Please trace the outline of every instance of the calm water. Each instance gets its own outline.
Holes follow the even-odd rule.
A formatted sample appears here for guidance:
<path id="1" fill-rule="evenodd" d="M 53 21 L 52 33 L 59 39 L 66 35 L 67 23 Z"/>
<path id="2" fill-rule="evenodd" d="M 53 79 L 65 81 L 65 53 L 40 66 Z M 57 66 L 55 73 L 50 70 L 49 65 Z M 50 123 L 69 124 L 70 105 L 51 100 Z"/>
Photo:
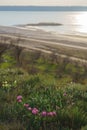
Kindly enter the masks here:
<path id="1" fill-rule="evenodd" d="M 24 11 L 20 12 L 12 11 L 0 11 L 0 25 L 10 26 L 14 25 L 25 24 L 33 23 L 46 22 L 52 22 L 59 23 L 63 24 L 63 26 L 59 26 L 55 27 L 54 26 L 46 27 L 40 27 L 41 29 L 45 29 L 47 31 L 51 31 L 57 33 L 55 32 L 62 33 L 81 34 L 79 33 L 86 35 L 87 35 L 87 12 L 31 12 L 27 11 L 29 12 Z"/>

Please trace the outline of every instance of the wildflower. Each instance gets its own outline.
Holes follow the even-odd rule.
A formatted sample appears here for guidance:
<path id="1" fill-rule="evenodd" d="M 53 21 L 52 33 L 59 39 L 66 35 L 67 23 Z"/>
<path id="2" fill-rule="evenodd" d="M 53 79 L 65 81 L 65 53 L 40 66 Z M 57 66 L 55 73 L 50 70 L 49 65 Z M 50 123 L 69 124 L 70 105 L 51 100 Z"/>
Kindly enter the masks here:
<path id="1" fill-rule="evenodd" d="M 6 81 L 3 83 L 7 84 L 9 82 Z"/>
<path id="2" fill-rule="evenodd" d="M 48 112 L 47 115 L 50 116 L 56 116 L 56 112 L 54 111 L 52 112 Z"/>
<path id="3" fill-rule="evenodd" d="M 29 110 L 32 110 L 32 108 L 30 107 L 26 108 Z"/>
<path id="4" fill-rule="evenodd" d="M 22 102 L 22 96 L 20 95 L 18 96 L 17 97 L 17 102 Z"/>
<path id="5" fill-rule="evenodd" d="M 49 116 L 53 116 L 53 112 L 48 112 L 47 115 Z"/>
<path id="6" fill-rule="evenodd" d="M 29 104 L 24 104 L 24 107 L 28 108 L 29 106 Z"/>
<path id="7" fill-rule="evenodd" d="M 63 96 L 67 96 L 66 92 L 64 92 Z"/>
<path id="8" fill-rule="evenodd" d="M 5 81 L 2 83 L 2 87 L 6 88 L 10 88 L 8 87 L 10 86 L 7 81 Z"/>
<path id="9" fill-rule="evenodd" d="M 39 112 L 37 108 L 33 108 L 32 113 L 33 114 L 35 115 L 39 113 L 37 112 Z"/>
<path id="10" fill-rule="evenodd" d="M 44 110 L 41 114 L 42 116 L 46 116 L 47 114 L 46 110 L 45 112 Z"/>
<path id="11" fill-rule="evenodd" d="M 52 112 L 54 117 L 55 115 L 56 117 L 56 112 L 55 111 Z"/>
<path id="12" fill-rule="evenodd" d="M 18 97 L 17 95 L 17 100 L 23 99 L 22 98 L 22 96 L 20 94 Z"/>
<path id="13" fill-rule="evenodd" d="M 19 103 L 23 101 L 20 99 L 16 101 L 20 102 Z"/>

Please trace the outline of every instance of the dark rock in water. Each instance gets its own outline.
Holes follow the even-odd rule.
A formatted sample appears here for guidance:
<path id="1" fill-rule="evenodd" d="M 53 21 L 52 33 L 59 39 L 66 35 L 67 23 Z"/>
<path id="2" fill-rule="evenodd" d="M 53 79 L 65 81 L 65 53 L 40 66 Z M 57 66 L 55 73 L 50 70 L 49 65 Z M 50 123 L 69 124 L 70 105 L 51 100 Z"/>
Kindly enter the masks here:
<path id="1" fill-rule="evenodd" d="M 51 23 L 47 22 L 49 23 L 41 22 L 43 23 L 38 23 L 26 24 L 28 26 L 61 26 L 63 24 L 59 23 Z"/>

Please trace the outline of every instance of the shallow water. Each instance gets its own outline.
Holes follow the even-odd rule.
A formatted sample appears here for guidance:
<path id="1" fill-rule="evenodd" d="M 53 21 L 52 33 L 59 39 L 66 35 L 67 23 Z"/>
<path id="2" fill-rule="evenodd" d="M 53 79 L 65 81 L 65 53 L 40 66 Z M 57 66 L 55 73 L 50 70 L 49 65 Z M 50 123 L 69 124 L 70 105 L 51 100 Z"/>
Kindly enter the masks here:
<path id="1" fill-rule="evenodd" d="M 51 31 L 55 33 L 72 34 L 80 34 L 87 35 L 87 12 L 39 12 L 23 11 L 6 11 L 8 12 L 4 11 L 0 11 L 0 25 L 10 26 L 14 25 L 27 24 L 32 23 L 47 22 L 60 23 L 64 25 L 62 26 L 48 26 L 44 27 L 46 26 L 35 27 L 37 28 L 44 29 L 46 31 Z"/>

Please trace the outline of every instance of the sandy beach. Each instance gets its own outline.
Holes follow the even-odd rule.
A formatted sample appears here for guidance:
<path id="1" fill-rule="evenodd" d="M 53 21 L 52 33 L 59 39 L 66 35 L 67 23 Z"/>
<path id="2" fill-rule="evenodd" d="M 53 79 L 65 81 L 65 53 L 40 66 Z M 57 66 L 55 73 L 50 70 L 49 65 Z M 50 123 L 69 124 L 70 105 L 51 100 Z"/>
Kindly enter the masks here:
<path id="1" fill-rule="evenodd" d="M 6 38 L 13 39 L 15 40 L 20 39 L 20 43 L 17 45 L 24 47 L 28 49 L 38 50 L 47 53 L 54 53 L 63 57 L 67 57 L 67 56 L 73 60 L 85 62 L 87 62 L 87 56 L 86 58 L 87 52 L 87 38 L 86 36 L 72 35 L 55 34 L 51 32 L 47 32 L 37 28 L 25 26 L 24 27 L 16 26 L 9 27 L 7 26 L 0 26 L 0 39 L 3 43 L 4 41 L 1 39 Z M 10 40 L 6 41 L 9 42 L 9 41 Z"/>

